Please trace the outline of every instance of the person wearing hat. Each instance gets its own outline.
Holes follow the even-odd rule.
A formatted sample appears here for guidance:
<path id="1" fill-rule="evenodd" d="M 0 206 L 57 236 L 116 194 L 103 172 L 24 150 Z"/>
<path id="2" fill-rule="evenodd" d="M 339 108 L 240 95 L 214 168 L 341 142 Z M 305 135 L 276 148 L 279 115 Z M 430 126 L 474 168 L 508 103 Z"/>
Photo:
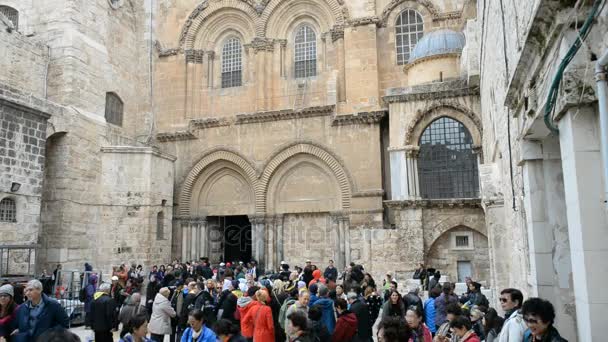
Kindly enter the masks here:
<path id="1" fill-rule="evenodd" d="M 0 286 L 0 337 L 8 338 L 13 330 L 13 327 L 17 313 L 18 306 L 14 300 L 14 290 L 11 284 L 8 284 Z"/>

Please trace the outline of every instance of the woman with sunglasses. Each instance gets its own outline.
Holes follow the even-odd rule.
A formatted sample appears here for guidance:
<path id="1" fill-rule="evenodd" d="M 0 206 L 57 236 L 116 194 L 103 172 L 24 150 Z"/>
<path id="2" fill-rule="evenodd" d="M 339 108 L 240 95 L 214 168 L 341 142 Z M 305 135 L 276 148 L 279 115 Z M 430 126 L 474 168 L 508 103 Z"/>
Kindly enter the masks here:
<path id="1" fill-rule="evenodd" d="M 548 301 L 538 298 L 530 298 L 523 303 L 522 309 L 522 313 L 528 329 L 524 334 L 524 342 L 568 342 L 561 337 L 557 329 L 553 325 L 555 317 L 555 311 L 553 305 Z"/>
<path id="2" fill-rule="evenodd" d="M 11 342 L 10 334 L 14 329 L 15 317 L 17 312 L 18 306 L 14 300 L 14 290 L 11 284 L 8 284 L 0 286 L 0 339 L 3 337 L 7 342 Z"/>

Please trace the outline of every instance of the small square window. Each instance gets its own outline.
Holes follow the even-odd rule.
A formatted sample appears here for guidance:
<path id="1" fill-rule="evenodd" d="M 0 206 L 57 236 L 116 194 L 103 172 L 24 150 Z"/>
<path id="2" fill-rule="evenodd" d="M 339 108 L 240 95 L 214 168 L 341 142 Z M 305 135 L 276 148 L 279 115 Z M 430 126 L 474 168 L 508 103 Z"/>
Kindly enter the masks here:
<path id="1" fill-rule="evenodd" d="M 473 231 L 455 231 L 457 232 L 452 232 L 451 237 L 451 250 L 474 250 L 473 241 Z"/>
<path id="2" fill-rule="evenodd" d="M 465 235 L 459 235 L 457 236 L 456 237 L 456 247 L 468 247 L 469 245 L 469 236 Z"/>

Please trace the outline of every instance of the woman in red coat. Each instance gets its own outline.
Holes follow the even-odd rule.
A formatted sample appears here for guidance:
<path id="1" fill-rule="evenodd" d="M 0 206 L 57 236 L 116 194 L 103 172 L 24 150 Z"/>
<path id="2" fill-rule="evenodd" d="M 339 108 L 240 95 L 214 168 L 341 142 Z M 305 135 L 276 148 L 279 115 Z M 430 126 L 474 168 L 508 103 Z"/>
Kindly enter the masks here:
<path id="1" fill-rule="evenodd" d="M 267 291 L 261 290 L 256 291 L 256 299 L 261 304 L 250 313 L 253 317 L 254 329 L 253 342 L 264 342 L 275 341 L 274 325 L 271 308 L 267 304 L 268 299 L 269 299 Z"/>
<path id="2" fill-rule="evenodd" d="M 333 335 L 331 341 L 334 342 L 347 342 L 352 340 L 356 333 L 358 324 L 356 315 L 347 309 L 348 305 L 346 301 L 342 298 L 338 298 L 335 302 L 335 306 L 338 313 L 338 318 Z"/>

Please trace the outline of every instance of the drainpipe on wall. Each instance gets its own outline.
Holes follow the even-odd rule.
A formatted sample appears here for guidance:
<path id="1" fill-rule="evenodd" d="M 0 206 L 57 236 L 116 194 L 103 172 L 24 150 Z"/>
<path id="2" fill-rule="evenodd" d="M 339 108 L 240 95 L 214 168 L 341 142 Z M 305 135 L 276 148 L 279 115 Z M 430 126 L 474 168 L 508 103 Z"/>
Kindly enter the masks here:
<path id="1" fill-rule="evenodd" d="M 607 207 L 608 205 L 608 72 L 606 69 L 608 65 L 608 48 L 597 62 L 595 69 L 595 77 L 597 84 L 597 94 L 599 106 L 601 145 L 601 150 L 603 162 L 604 186 L 604 202 Z"/>

